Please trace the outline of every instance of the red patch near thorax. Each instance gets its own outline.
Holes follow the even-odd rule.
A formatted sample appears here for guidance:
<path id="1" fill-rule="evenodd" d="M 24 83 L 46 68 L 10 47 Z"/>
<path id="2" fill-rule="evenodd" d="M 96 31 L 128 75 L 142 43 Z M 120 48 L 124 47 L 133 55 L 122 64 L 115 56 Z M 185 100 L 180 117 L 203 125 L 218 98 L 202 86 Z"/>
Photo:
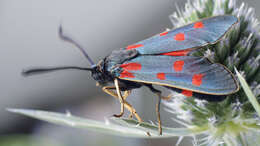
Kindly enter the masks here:
<path id="1" fill-rule="evenodd" d="M 183 33 L 179 33 L 175 35 L 174 38 L 176 41 L 184 41 L 185 39 L 185 34 Z"/>
<path id="2" fill-rule="evenodd" d="M 175 61 L 173 64 L 173 67 L 175 71 L 175 72 L 179 72 L 183 70 L 184 61 L 182 60 L 177 60 L 179 61 Z"/>
<path id="3" fill-rule="evenodd" d="M 134 74 L 125 70 L 122 72 L 121 72 L 119 77 L 122 78 L 135 78 Z"/>
<path id="4" fill-rule="evenodd" d="M 141 44 L 136 44 L 134 45 L 130 45 L 126 47 L 126 50 L 135 49 L 136 48 L 143 47 L 143 45 Z"/>
<path id="5" fill-rule="evenodd" d="M 194 26 L 193 27 L 197 29 L 199 28 L 203 28 L 204 26 L 203 22 L 198 22 L 194 23 Z"/>
<path id="6" fill-rule="evenodd" d="M 124 69 L 125 70 L 129 71 L 134 70 L 141 70 L 142 67 L 140 63 L 139 63 L 131 62 L 133 63 L 129 63 L 120 65 L 120 67 Z"/>
<path id="7" fill-rule="evenodd" d="M 182 93 L 180 93 L 187 97 L 191 97 L 193 94 L 193 92 L 188 90 L 182 90 Z"/>
<path id="8" fill-rule="evenodd" d="M 192 78 L 192 84 L 196 86 L 200 86 L 202 83 L 202 81 L 204 74 L 194 74 Z"/>
<path id="9" fill-rule="evenodd" d="M 166 78 L 165 77 L 165 73 L 157 73 L 157 78 L 161 80 L 165 80 Z"/>

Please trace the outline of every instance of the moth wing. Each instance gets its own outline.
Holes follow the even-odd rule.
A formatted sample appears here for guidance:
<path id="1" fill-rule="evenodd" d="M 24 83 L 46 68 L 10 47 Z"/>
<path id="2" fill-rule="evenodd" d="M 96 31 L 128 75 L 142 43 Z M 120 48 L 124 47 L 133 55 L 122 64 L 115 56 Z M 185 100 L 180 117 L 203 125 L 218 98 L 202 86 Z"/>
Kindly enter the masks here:
<path id="1" fill-rule="evenodd" d="M 152 55 L 146 55 L 137 57 L 126 62 L 116 69 L 115 68 L 116 76 L 120 79 L 154 84 L 186 90 L 194 91 L 200 93 L 216 95 L 227 95 L 233 93 L 237 91 L 239 87 L 231 72 L 228 71 L 223 65 L 211 63 L 207 58 L 196 57 L 190 56 L 176 56 L 178 57 L 160 55 L 156 56 Z"/>
<path id="2" fill-rule="evenodd" d="M 158 54 L 171 52 L 185 50 L 187 49 L 190 50 L 201 47 L 206 45 L 215 43 L 217 41 L 230 29 L 232 25 L 236 23 L 239 20 L 234 16 L 229 15 L 220 16 L 212 17 L 193 23 L 187 25 L 170 31 L 159 34 L 145 40 L 138 42 L 135 44 L 126 47 L 125 49 L 135 49 L 141 54 Z"/>

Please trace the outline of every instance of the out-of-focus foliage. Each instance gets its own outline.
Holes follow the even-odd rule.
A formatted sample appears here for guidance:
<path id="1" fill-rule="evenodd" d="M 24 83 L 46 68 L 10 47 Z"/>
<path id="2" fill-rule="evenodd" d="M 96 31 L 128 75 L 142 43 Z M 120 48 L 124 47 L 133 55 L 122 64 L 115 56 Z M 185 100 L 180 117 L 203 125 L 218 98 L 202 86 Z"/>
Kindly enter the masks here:
<path id="1" fill-rule="evenodd" d="M 0 146 L 63 146 L 63 145 L 55 141 L 48 139 L 40 137 L 31 136 L 27 135 L 9 135 L 7 136 L 1 136 L 0 139 Z"/>

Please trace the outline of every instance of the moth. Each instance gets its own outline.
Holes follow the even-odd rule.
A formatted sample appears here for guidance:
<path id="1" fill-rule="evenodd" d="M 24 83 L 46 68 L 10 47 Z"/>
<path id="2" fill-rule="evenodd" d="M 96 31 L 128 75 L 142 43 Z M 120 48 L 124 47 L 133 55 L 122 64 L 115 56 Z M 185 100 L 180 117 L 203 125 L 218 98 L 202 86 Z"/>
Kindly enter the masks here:
<path id="1" fill-rule="evenodd" d="M 28 75 L 53 71 L 69 69 L 74 69 L 90 71 L 92 76 L 102 88 L 103 91 L 116 98 L 121 102 L 121 110 L 119 114 L 113 116 L 120 117 L 124 114 L 124 108 L 130 111 L 131 115 L 136 117 L 139 122 L 143 122 L 132 105 L 126 101 L 131 90 L 145 86 L 149 88 L 158 98 L 158 102 L 156 106 L 159 134 L 162 134 L 160 115 L 160 103 L 162 99 L 167 99 L 170 97 L 163 97 L 161 91 L 153 87 L 153 85 L 160 85 L 188 97 L 192 97 L 209 101 L 221 101 L 228 95 L 235 93 L 239 90 L 239 85 L 232 73 L 223 65 L 211 62 L 208 58 L 191 56 L 191 52 L 195 50 L 217 42 L 230 30 L 232 26 L 238 22 L 238 18 L 231 15 L 222 15 L 201 20 L 173 30 L 163 32 L 152 37 L 120 49 L 114 51 L 96 64 L 91 59 L 81 45 L 68 36 L 64 35 L 62 27 L 59 28 L 59 35 L 61 39 L 75 45 L 83 54 L 88 60 L 91 65 L 90 68 L 71 66 L 33 68 L 22 71 L 24 75 Z"/>

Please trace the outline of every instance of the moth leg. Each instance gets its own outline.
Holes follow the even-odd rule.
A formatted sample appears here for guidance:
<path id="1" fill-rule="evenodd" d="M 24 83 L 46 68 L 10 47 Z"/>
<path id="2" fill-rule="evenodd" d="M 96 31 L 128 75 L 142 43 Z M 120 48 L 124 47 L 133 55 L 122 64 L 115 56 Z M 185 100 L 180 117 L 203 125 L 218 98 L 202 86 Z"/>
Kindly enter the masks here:
<path id="1" fill-rule="evenodd" d="M 111 90 L 116 90 L 116 87 L 114 86 L 104 86 L 102 89 L 104 92 L 118 99 L 118 96 L 116 92 L 115 92 Z M 124 100 L 130 95 L 131 91 L 130 90 L 124 91 L 123 97 L 124 99 Z"/>
<path id="2" fill-rule="evenodd" d="M 161 96 L 161 99 L 164 100 L 169 100 L 173 97 L 172 96 L 170 93 L 168 96 Z"/>
<path id="3" fill-rule="evenodd" d="M 158 100 L 156 106 L 157 119 L 158 123 L 158 130 L 160 135 L 162 135 L 162 129 L 160 115 L 160 106 L 162 97 L 161 92 L 161 91 L 156 89 L 151 85 L 146 85 L 152 92 L 158 96 Z"/>
<path id="4" fill-rule="evenodd" d="M 114 86 L 104 86 L 102 89 L 104 92 L 118 99 L 117 93 L 116 93 L 113 91 L 111 90 L 116 90 L 116 87 Z"/>
<path id="5" fill-rule="evenodd" d="M 132 105 L 126 101 L 125 101 L 124 105 L 128 110 L 131 114 L 130 116 L 134 115 L 139 122 L 142 122 L 142 119 L 141 118 L 136 111 Z M 112 90 L 116 90 L 116 87 L 114 86 L 106 86 L 102 88 L 103 91 L 108 94 L 118 99 L 119 99 L 118 95 Z M 131 91 L 125 91 L 123 97 L 125 99 L 126 99 L 128 95 L 129 95 Z"/>
<path id="6" fill-rule="evenodd" d="M 122 96 L 121 91 L 119 87 L 119 84 L 117 79 L 115 79 L 114 82 L 116 89 L 116 90 L 118 97 L 119 100 L 121 105 L 121 109 L 120 114 L 116 115 L 117 114 L 113 115 L 116 117 L 120 117 L 123 116 L 124 112 L 124 102 L 125 104 L 124 99 Z"/>
<path id="7" fill-rule="evenodd" d="M 161 97 L 160 93 L 156 94 L 158 95 L 158 101 L 156 105 L 156 111 L 157 115 L 158 125 L 159 134 L 162 135 L 162 129 L 160 117 L 160 109 Z"/>
<path id="8" fill-rule="evenodd" d="M 130 95 L 131 91 L 132 90 L 126 90 L 128 91 L 124 91 L 124 93 L 123 97 L 125 101 L 125 105 L 126 107 L 130 112 L 129 118 L 133 118 L 134 115 L 138 120 L 139 122 L 143 122 L 142 121 L 140 117 L 137 113 L 136 111 L 131 104 L 129 104 L 126 100 L 126 98 Z"/>
<path id="9" fill-rule="evenodd" d="M 142 122 L 142 119 L 141 118 L 137 113 L 135 109 L 132 105 L 125 101 L 125 106 L 130 112 L 130 118 L 134 117 L 132 116 L 134 115 L 138 121 L 138 122 Z"/>
<path id="10" fill-rule="evenodd" d="M 125 101 L 127 97 L 131 94 L 131 90 L 126 90 L 128 91 L 124 91 L 123 98 Z"/>
<path id="11" fill-rule="evenodd" d="M 133 118 L 134 113 L 136 113 L 135 109 L 133 108 L 131 104 L 128 103 L 127 103 L 126 98 L 130 95 L 131 91 L 132 90 L 126 90 L 128 91 L 124 91 L 124 93 L 123 97 L 126 103 L 127 105 L 128 104 L 128 105 L 131 109 L 126 108 L 130 111 L 130 113 L 129 118 Z M 125 104 L 125 106 L 126 106 L 126 105 Z M 138 114 L 138 116 L 139 116 L 139 115 Z"/>

